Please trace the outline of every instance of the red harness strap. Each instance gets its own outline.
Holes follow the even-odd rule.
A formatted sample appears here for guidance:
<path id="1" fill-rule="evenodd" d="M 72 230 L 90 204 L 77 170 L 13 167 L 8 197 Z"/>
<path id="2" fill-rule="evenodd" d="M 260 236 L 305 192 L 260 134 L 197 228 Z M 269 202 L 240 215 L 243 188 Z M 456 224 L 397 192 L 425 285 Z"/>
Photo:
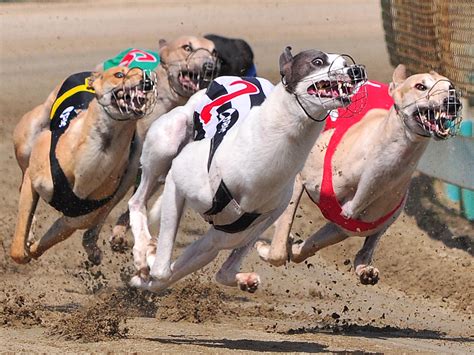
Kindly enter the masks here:
<path id="1" fill-rule="evenodd" d="M 402 204 L 405 198 L 405 196 L 396 207 L 386 215 L 372 222 L 366 222 L 356 219 L 347 219 L 341 216 L 342 209 L 340 204 L 335 195 L 332 178 L 333 174 L 332 165 L 332 159 L 342 138 L 349 128 L 361 120 L 368 111 L 375 108 L 389 109 L 393 104 L 393 100 L 388 94 L 388 84 L 369 81 L 366 83 L 368 99 L 365 106 L 360 113 L 351 114 L 350 118 L 343 118 L 348 116 L 347 110 L 351 111 L 351 105 L 347 108 L 338 110 L 339 116 L 343 117 L 332 122 L 329 115 L 324 131 L 335 129 L 329 142 L 324 159 L 322 183 L 319 202 L 317 204 L 325 218 L 349 231 L 356 232 L 365 232 L 376 228 L 392 217 Z M 352 101 L 356 102 L 358 93 Z"/>

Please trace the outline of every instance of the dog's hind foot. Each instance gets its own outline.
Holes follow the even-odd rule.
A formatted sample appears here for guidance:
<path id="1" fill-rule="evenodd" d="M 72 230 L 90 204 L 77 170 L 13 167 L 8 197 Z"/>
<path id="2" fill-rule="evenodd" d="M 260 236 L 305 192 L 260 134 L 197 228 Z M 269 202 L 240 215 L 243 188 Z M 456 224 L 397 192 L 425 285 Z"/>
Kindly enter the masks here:
<path id="1" fill-rule="evenodd" d="M 372 266 L 368 265 L 360 265 L 356 267 L 356 273 L 359 277 L 360 278 L 360 282 L 365 285 L 374 285 L 378 283 L 379 279 L 379 270 L 376 268 Z"/>
<path id="2" fill-rule="evenodd" d="M 113 229 L 112 235 L 109 239 L 109 243 L 112 250 L 112 251 L 117 252 L 124 253 L 130 249 L 130 245 L 128 242 L 127 238 L 127 234 L 128 228 L 125 226 L 120 225 L 116 225 Z"/>
<path id="3" fill-rule="evenodd" d="M 92 247 L 86 248 L 85 249 L 85 250 L 88 256 L 88 260 L 94 265 L 100 265 L 102 260 L 102 252 L 99 247 L 95 246 Z"/>
<path id="4" fill-rule="evenodd" d="M 238 286 L 242 291 L 246 291 L 250 293 L 254 293 L 258 288 L 261 282 L 259 275 L 255 273 L 238 273 L 237 275 L 236 273 L 236 278 Z"/>

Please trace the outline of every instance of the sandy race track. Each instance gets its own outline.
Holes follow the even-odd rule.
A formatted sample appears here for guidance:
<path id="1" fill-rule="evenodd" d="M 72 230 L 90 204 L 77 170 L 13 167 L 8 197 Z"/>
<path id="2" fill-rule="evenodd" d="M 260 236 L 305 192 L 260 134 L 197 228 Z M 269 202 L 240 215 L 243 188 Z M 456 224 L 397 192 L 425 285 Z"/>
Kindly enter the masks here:
<path id="1" fill-rule="evenodd" d="M 130 251 L 122 254 L 112 252 L 107 242 L 111 227 L 125 203 L 114 211 L 102 233 L 104 257 L 102 266 L 92 266 L 86 260 L 79 233 L 48 252 L 39 260 L 24 266 L 14 264 L 7 255 L 16 219 L 20 173 L 13 154 L 11 138 L 13 129 L 21 115 L 46 98 L 51 89 L 68 74 L 93 68 L 98 62 L 130 46 L 155 49 L 160 38 L 172 38 L 182 34 L 203 34 L 212 32 L 247 39 L 254 48 L 259 75 L 278 81 L 278 56 L 285 45 L 292 45 L 295 51 L 313 47 L 328 51 L 349 53 L 368 67 L 369 76 L 376 80 L 389 81 L 392 72 L 386 52 L 378 2 L 369 0 L 345 1 L 258 1 L 234 1 L 201 0 L 189 1 L 163 1 L 111 2 L 102 1 L 38 4 L 0 4 L 0 123 L 1 174 L 0 295 L 0 351 L 49 352 L 109 351 L 114 352 L 297 352 L 408 352 L 465 353 L 474 352 L 474 308 L 473 225 L 458 216 L 455 209 L 446 207 L 440 192 L 440 184 L 425 176 L 415 176 L 405 212 L 383 238 L 373 261 L 383 274 L 377 286 L 361 286 L 352 271 L 352 260 L 362 240 L 349 240 L 324 250 L 304 264 L 273 268 L 260 261 L 254 252 L 246 259 L 245 268 L 260 272 L 264 285 L 253 295 L 217 285 L 212 276 L 226 255 L 201 272 L 178 283 L 171 289 L 156 295 L 130 289 L 125 285 L 133 270 Z M 323 222 L 319 212 L 304 199 L 294 231 L 304 239 Z M 188 211 L 178 234 L 178 252 L 207 228 L 202 219 Z M 53 209 L 41 202 L 38 207 L 37 235 L 43 233 L 58 215 Z"/>

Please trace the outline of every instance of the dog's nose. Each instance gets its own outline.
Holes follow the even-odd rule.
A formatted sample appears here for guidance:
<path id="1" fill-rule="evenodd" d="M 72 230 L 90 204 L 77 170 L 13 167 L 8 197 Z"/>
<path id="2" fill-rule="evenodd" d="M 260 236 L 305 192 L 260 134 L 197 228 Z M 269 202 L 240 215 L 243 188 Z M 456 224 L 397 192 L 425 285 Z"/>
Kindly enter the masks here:
<path id="1" fill-rule="evenodd" d="M 211 72 L 215 70 L 216 69 L 216 65 L 214 61 L 207 61 L 203 64 L 202 69 L 205 72 Z"/>
<path id="2" fill-rule="evenodd" d="M 155 85 L 155 82 L 147 75 L 146 74 L 143 84 L 143 90 L 146 91 L 152 91 Z"/>
<path id="3" fill-rule="evenodd" d="M 456 96 L 451 95 L 443 99 L 443 105 L 449 115 L 456 115 L 462 107 L 462 105 L 460 101 Z"/>
<path id="4" fill-rule="evenodd" d="M 353 66 L 348 69 L 348 74 L 352 81 L 357 83 L 358 82 L 365 80 L 366 74 L 364 67 L 356 65 Z"/>

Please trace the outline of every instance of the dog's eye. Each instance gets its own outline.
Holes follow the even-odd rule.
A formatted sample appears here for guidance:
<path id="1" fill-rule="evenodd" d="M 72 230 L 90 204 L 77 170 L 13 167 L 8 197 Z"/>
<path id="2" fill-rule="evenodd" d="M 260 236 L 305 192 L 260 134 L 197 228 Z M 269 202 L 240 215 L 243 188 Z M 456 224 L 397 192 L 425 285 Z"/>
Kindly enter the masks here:
<path id="1" fill-rule="evenodd" d="M 192 47 L 190 45 L 186 44 L 181 47 L 185 50 L 185 51 L 190 52 L 192 51 Z"/>
<path id="2" fill-rule="evenodd" d="M 117 78 L 123 78 L 125 76 L 123 72 L 118 72 L 113 75 Z"/>
<path id="3" fill-rule="evenodd" d="M 321 66 L 325 63 L 324 62 L 321 58 L 317 58 L 313 60 L 312 63 L 317 66 Z"/>
<path id="4" fill-rule="evenodd" d="M 424 85 L 420 83 L 416 83 L 418 84 L 415 84 L 415 88 L 418 90 L 422 91 L 426 91 L 427 89 L 428 88 Z"/>

